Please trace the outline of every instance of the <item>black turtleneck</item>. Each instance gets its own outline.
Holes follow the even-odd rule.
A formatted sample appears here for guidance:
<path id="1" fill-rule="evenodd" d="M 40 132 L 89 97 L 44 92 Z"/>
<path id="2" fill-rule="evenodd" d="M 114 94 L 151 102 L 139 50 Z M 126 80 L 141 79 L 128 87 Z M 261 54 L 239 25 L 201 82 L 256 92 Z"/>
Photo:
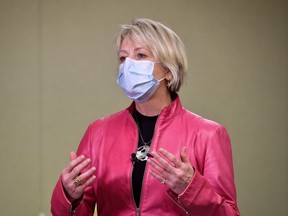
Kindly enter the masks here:
<path id="1" fill-rule="evenodd" d="M 154 116 L 150 117 L 151 116 L 145 116 L 138 112 L 135 107 L 133 113 L 133 117 L 138 127 L 139 134 L 138 137 L 139 137 L 138 142 L 138 148 L 144 145 L 141 141 L 140 134 L 140 132 L 144 141 L 148 145 L 150 145 L 153 137 L 155 125 L 157 120 L 158 116 Z M 139 207 L 140 198 L 141 194 L 142 184 L 144 172 L 145 171 L 146 161 L 140 161 L 138 160 L 134 162 L 134 165 L 132 175 L 132 182 L 134 199 L 137 207 Z"/>

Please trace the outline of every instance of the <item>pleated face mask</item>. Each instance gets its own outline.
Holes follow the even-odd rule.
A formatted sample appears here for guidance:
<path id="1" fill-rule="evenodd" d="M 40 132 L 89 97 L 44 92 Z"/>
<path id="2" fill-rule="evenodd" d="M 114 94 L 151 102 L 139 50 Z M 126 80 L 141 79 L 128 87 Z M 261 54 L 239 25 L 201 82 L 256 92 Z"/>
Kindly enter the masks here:
<path id="1" fill-rule="evenodd" d="M 137 102 L 144 102 L 150 99 L 157 89 L 161 81 L 165 79 L 165 77 L 159 80 L 156 80 L 153 75 L 154 68 L 154 64 L 159 62 L 155 62 L 144 60 L 139 61 L 128 58 L 126 58 L 124 62 L 119 67 L 119 72 L 117 80 L 118 85 L 122 88 L 127 96 L 131 99 Z"/>

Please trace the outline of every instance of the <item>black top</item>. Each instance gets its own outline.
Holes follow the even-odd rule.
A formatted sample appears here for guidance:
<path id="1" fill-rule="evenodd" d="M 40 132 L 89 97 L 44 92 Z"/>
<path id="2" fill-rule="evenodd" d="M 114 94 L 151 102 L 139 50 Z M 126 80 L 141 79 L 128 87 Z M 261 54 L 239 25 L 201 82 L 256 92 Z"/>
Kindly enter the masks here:
<path id="1" fill-rule="evenodd" d="M 157 120 L 158 116 L 154 116 L 150 117 L 151 116 L 145 116 L 138 112 L 135 107 L 133 114 L 133 117 L 135 121 L 138 126 L 139 135 L 138 136 L 138 148 L 144 145 L 142 141 L 141 140 L 140 132 L 142 136 L 144 142 L 148 144 L 149 146 L 153 137 L 155 125 Z M 145 171 L 146 161 L 142 161 L 136 160 L 135 162 L 134 160 L 134 165 L 132 175 L 132 182 L 134 199 L 137 207 L 139 207 L 140 198 L 141 194 L 142 184 L 144 172 Z"/>

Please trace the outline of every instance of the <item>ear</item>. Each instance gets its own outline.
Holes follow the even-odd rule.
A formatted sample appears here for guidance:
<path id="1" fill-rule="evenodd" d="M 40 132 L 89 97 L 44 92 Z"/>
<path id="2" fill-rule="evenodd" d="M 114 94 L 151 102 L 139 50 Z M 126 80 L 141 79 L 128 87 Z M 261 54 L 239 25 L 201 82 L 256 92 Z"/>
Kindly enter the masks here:
<path id="1" fill-rule="evenodd" d="M 166 76 L 165 75 L 166 80 L 170 81 L 172 78 L 172 73 L 169 71 L 167 71 Z"/>

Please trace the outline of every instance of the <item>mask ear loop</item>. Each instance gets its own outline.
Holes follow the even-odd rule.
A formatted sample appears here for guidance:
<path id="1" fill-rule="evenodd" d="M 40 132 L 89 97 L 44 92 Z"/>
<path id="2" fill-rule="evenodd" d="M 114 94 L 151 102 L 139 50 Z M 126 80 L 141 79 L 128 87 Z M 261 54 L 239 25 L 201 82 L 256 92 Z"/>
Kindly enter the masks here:
<path id="1" fill-rule="evenodd" d="M 166 71 L 166 73 L 170 72 L 170 70 L 166 67 L 163 65 L 161 61 L 156 61 L 158 62 L 154 62 L 154 64 L 160 63 L 162 68 Z M 159 80 L 156 81 L 160 82 L 163 81 L 166 77 L 165 75 L 164 77 Z M 170 82 L 170 80 L 168 80 L 168 82 L 167 86 L 169 86 Z"/>
<path id="2" fill-rule="evenodd" d="M 156 80 L 159 82 L 163 81 L 166 77 L 161 78 L 160 80 Z"/>

